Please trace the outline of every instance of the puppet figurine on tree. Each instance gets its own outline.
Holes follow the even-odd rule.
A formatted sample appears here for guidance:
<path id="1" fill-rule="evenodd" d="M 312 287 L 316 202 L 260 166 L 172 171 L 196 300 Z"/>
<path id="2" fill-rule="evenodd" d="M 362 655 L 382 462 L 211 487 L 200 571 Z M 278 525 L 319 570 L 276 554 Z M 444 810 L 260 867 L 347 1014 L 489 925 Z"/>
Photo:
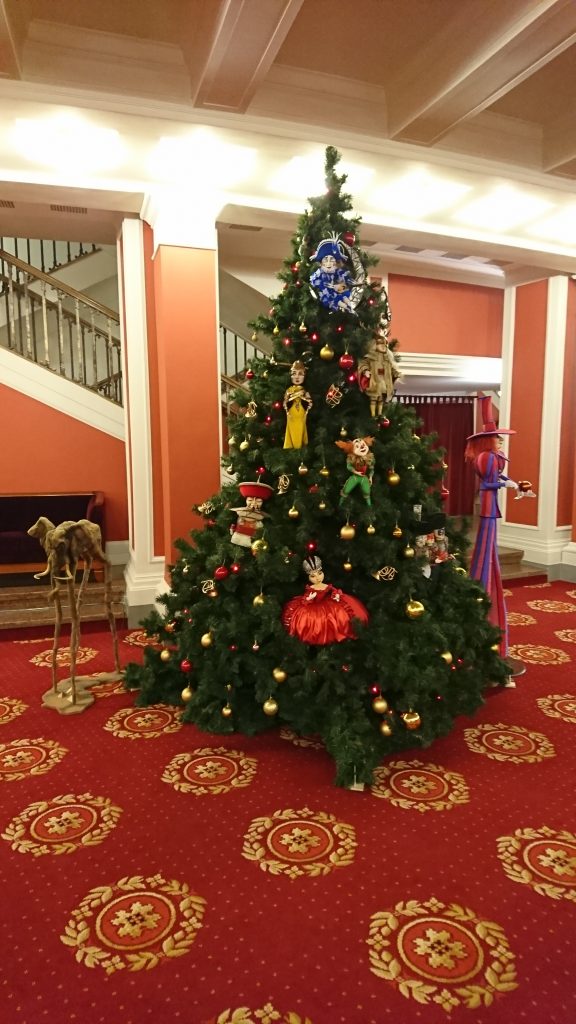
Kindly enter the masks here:
<path id="1" fill-rule="evenodd" d="M 291 448 L 298 449 L 308 444 L 307 424 L 306 422 L 308 413 L 313 403 L 310 394 L 304 387 L 306 369 L 303 362 L 296 360 L 292 365 L 290 370 L 291 382 L 284 395 L 283 406 L 286 412 L 287 418 L 286 430 L 284 442 L 284 448 Z"/>
<path id="2" fill-rule="evenodd" d="M 347 454 L 346 467 L 351 474 L 345 482 L 341 491 L 341 503 L 359 485 L 367 505 L 371 505 L 371 493 L 374 470 L 374 455 L 369 451 L 374 442 L 374 437 L 359 437 L 351 441 L 338 441 L 334 443 Z"/>
<path id="3" fill-rule="evenodd" d="M 490 396 L 481 396 L 483 430 L 468 437 L 465 453 L 466 460 L 472 462 L 479 481 L 480 507 L 480 521 L 471 561 L 470 576 L 482 583 L 491 601 L 489 618 L 501 631 L 500 654 L 503 659 L 508 657 L 508 638 L 507 615 L 503 591 L 497 544 L 497 521 L 501 516 L 498 503 L 498 490 L 505 487 L 518 491 L 520 485 L 504 474 L 508 461 L 502 452 L 503 435 L 512 435 L 516 433 L 513 429 L 501 429 L 496 425 Z M 530 490 L 531 484 L 527 481 L 522 481 L 523 491 Z"/>
<path id="4" fill-rule="evenodd" d="M 372 416 L 376 418 L 382 415 L 384 404 L 391 401 L 394 395 L 395 383 L 400 377 L 398 366 L 389 345 L 388 336 L 388 322 L 384 321 L 379 327 L 377 332 L 370 342 L 366 352 L 359 361 L 358 368 L 358 382 L 361 389 L 369 397 Z"/>
<path id="5" fill-rule="evenodd" d="M 362 602 L 354 596 L 346 594 L 341 590 L 324 582 L 324 574 L 321 559 L 314 555 L 310 555 L 303 561 L 303 567 L 308 576 L 309 582 L 304 595 L 293 598 L 285 605 L 282 618 L 284 626 L 290 634 L 307 644 L 322 645 L 355 638 L 352 623 L 354 619 L 367 624 L 369 614 Z"/>

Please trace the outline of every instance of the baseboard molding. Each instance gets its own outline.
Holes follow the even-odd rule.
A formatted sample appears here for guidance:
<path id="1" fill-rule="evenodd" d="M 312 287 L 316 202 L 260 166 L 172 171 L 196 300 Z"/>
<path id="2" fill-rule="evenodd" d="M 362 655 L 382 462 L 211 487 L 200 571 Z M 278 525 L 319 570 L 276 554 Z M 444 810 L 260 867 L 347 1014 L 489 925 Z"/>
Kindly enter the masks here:
<path id="1" fill-rule="evenodd" d="M 548 567 L 562 562 L 562 553 L 570 541 L 571 532 L 569 527 L 562 527 L 557 529 L 552 537 L 543 537 L 537 527 L 504 523 L 500 523 L 498 530 L 498 541 L 499 545 L 524 551 L 524 558 L 527 562 Z"/>

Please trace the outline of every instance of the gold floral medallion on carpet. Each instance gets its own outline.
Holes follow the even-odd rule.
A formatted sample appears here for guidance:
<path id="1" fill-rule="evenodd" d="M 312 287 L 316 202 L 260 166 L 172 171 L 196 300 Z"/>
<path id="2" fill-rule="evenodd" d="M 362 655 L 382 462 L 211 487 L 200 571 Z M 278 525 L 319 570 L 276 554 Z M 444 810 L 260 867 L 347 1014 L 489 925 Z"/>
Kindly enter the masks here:
<path id="1" fill-rule="evenodd" d="M 441 766 L 416 760 L 412 761 L 397 760 L 375 769 L 371 791 L 374 796 L 385 799 L 397 807 L 425 812 L 430 810 L 441 811 L 448 810 L 456 805 L 469 802 L 469 790 L 463 776 L 458 773 L 448 771 Z"/>
<path id="2" fill-rule="evenodd" d="M 512 836 L 501 837 L 497 840 L 499 857 L 503 864 L 505 872 L 513 881 L 527 885 L 537 893 L 557 900 L 564 899 L 576 904 L 576 835 L 567 831 L 556 831 L 545 826 L 538 829 L 517 829 Z"/>
<path id="3" fill-rule="evenodd" d="M 534 601 L 528 601 L 527 606 L 536 611 L 540 611 L 548 613 L 555 613 L 564 614 L 574 612 L 576 612 L 576 604 L 562 601 L 546 600 L 536 600 Z"/>
<path id="4" fill-rule="evenodd" d="M 257 760 L 248 757 L 242 752 L 221 747 L 198 749 L 189 753 L 182 753 L 175 756 L 166 767 L 162 776 L 163 781 L 173 786 L 176 791 L 198 795 L 214 794 L 218 795 L 247 786 L 252 782 L 257 768 Z"/>
<path id="5" fill-rule="evenodd" d="M 153 646 L 158 643 L 158 636 L 156 635 L 149 636 L 144 630 L 136 630 L 129 633 L 124 637 L 122 642 L 128 645 L 142 647 Z"/>
<path id="6" fill-rule="evenodd" d="M 536 624 L 537 622 L 536 618 L 530 615 L 516 612 L 509 612 L 507 615 L 507 621 L 509 626 L 528 626 Z"/>
<path id="7" fill-rule="evenodd" d="M 335 868 L 350 865 L 353 861 L 357 844 L 353 827 L 336 819 L 333 815 L 304 808 L 300 810 L 278 810 L 269 816 L 254 819 L 244 839 L 242 854 L 246 859 L 256 861 L 262 870 L 278 875 L 282 874 L 292 879 L 303 876 L 314 877 L 328 874 Z"/>
<path id="8" fill-rule="evenodd" d="M 470 750 L 485 755 L 494 760 L 511 762 L 516 764 L 523 763 L 535 763 L 556 756 L 554 747 L 547 737 L 542 734 L 528 730 L 521 726 L 500 724 L 489 724 L 485 723 L 475 728 L 464 729 L 465 742 Z"/>
<path id="9" fill-rule="evenodd" d="M 136 876 L 123 878 L 113 885 L 103 885 L 92 889 L 73 912 L 60 941 L 74 949 L 76 961 L 88 967 L 101 967 L 108 975 L 125 968 L 129 971 L 150 970 L 163 961 L 181 957 L 189 951 L 202 924 L 206 901 L 201 897 L 191 893 L 187 884 L 156 875 L 151 877 Z"/>
<path id="10" fill-rule="evenodd" d="M 0 782 L 18 780 L 48 772 L 60 762 L 69 751 L 55 741 L 42 739 L 26 739 L 14 740 L 7 744 L 0 744 Z"/>
<path id="11" fill-rule="evenodd" d="M 266 1003 L 261 1009 L 252 1010 L 247 1007 L 239 1007 L 235 1009 L 228 1008 L 217 1016 L 210 1019 L 206 1024 L 313 1024 L 310 1018 L 291 1011 L 284 1013 L 275 1009 L 271 1003 Z"/>
<path id="12" fill-rule="evenodd" d="M 548 717 L 558 718 L 565 722 L 576 724 L 576 696 L 569 694 L 554 694 L 541 698 L 537 699 L 537 705 Z"/>
<path id="13" fill-rule="evenodd" d="M 24 853 L 31 853 L 35 856 L 67 854 L 83 848 L 101 844 L 115 826 L 122 812 L 120 808 L 112 804 L 110 799 L 85 793 L 80 795 L 65 794 L 31 804 L 10 822 L 2 837 L 11 844 L 13 850 Z"/>
<path id="14" fill-rule="evenodd" d="M 546 665 L 555 665 L 566 664 L 572 660 L 570 655 L 562 650 L 543 645 L 527 644 L 515 644 L 510 646 L 508 651 L 509 655 L 529 664 Z"/>
<path id="15" fill-rule="evenodd" d="M 568 643 L 576 643 L 576 629 L 563 629 L 555 632 L 554 633 L 555 636 L 562 641 Z"/>
<path id="16" fill-rule="evenodd" d="M 311 736 L 300 736 L 290 728 L 286 727 L 282 727 L 279 732 L 280 738 L 291 742 L 293 745 L 305 748 L 309 748 L 319 750 L 324 749 L 324 743 L 320 738 Z"/>
<path id="17" fill-rule="evenodd" d="M 0 697 L 0 724 L 5 724 L 20 716 L 30 706 L 16 698 L 4 697 Z"/>
<path id="18" fill-rule="evenodd" d="M 76 656 L 76 665 L 83 664 L 97 657 L 98 651 L 89 647 L 79 647 Z M 41 652 L 30 659 L 31 664 L 41 667 L 51 667 L 52 663 L 52 649 Z M 71 666 L 71 656 L 70 647 L 62 647 L 57 651 L 56 658 L 56 664 L 61 667 L 67 666 Z"/>
<path id="19" fill-rule="evenodd" d="M 90 693 L 98 699 L 118 695 L 126 695 L 126 689 L 123 684 L 122 680 L 108 680 L 98 682 L 94 684 L 90 684 Z M 103 673 L 93 673 L 89 678 L 97 678 Z"/>
<path id="20" fill-rule="evenodd" d="M 131 708 L 118 710 L 105 724 L 104 728 L 120 738 L 135 739 L 146 739 L 176 732 L 182 727 L 181 718 L 181 709 L 162 705 L 152 705 L 146 708 L 138 709 Z"/>
<path id="21" fill-rule="evenodd" d="M 378 912 L 372 916 L 368 941 L 371 972 L 394 984 L 402 995 L 424 1005 L 436 1005 L 447 1013 L 458 1007 L 476 1008 L 491 1005 L 496 996 L 517 989 L 514 957 L 502 928 L 496 922 L 479 919 L 473 911 L 457 904 L 445 904 L 434 898 L 426 901 L 411 900 L 399 903 L 390 911 Z"/>

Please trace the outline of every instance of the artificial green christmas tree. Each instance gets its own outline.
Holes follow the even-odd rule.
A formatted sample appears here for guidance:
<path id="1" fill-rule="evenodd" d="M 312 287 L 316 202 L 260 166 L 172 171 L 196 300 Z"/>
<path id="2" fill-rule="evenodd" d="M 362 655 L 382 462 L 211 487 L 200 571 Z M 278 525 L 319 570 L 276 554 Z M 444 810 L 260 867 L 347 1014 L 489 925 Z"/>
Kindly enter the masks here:
<path id="1" fill-rule="evenodd" d="M 414 746 L 424 747 L 451 730 L 456 717 L 477 710 L 488 682 L 504 682 L 509 670 L 496 652 L 500 632 L 487 622 L 488 599 L 482 587 L 468 577 L 461 563 L 465 540 L 447 527 L 448 555 L 442 508 L 443 452 L 434 446 L 434 438 L 418 437 L 414 412 L 392 399 L 397 367 L 389 338 L 390 311 L 385 290 L 367 277 L 371 260 L 358 246 L 359 219 L 351 215 L 352 199 L 341 190 L 346 179 L 335 172 L 340 155 L 330 146 L 326 152 L 326 193 L 310 200 L 279 276 L 284 285 L 268 314 L 250 326 L 273 339 L 273 355 L 252 360 L 235 395 L 235 412 L 229 422 L 230 452 L 224 463 L 236 480 L 195 510 L 205 516 L 205 527 L 176 542 L 181 556 L 172 570 L 172 590 L 161 598 L 166 616 L 153 612 L 143 625 L 156 642 L 145 650 L 143 666 L 127 666 L 126 685 L 139 689 L 137 704 L 184 704 L 183 718 L 207 732 L 251 734 L 283 724 L 301 735 L 319 735 L 336 763 L 336 782 L 342 786 L 371 780 L 373 770 L 386 755 Z"/>

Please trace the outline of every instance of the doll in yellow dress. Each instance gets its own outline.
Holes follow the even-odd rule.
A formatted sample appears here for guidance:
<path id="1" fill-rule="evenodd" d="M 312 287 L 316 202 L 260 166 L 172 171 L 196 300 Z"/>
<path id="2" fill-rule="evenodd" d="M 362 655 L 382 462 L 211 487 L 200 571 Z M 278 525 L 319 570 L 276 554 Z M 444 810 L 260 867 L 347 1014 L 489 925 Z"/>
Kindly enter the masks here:
<path id="1" fill-rule="evenodd" d="M 283 448 L 299 449 L 308 443 L 308 439 L 306 421 L 308 413 L 313 403 L 309 392 L 305 390 L 304 385 L 306 369 L 303 363 L 297 359 L 291 366 L 290 374 L 292 383 L 285 392 L 283 404 L 287 417 L 285 437 Z"/>

